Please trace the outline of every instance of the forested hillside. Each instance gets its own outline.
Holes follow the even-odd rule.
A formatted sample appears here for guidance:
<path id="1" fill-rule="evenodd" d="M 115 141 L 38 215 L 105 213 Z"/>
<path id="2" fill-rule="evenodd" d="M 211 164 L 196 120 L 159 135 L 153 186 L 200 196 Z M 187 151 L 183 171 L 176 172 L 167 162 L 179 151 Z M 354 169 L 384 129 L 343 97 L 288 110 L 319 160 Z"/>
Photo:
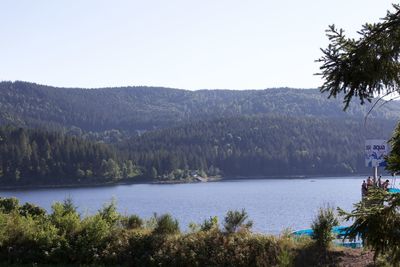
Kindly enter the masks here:
<path id="1" fill-rule="evenodd" d="M 327 118 L 301 118 L 282 116 L 251 116 L 190 123 L 184 126 L 154 131 L 131 139 L 123 148 L 128 150 L 132 159 L 140 165 L 144 166 L 149 176 L 164 175 L 164 179 L 174 179 L 183 175 L 184 170 L 198 170 L 203 171 L 210 175 L 239 176 L 301 175 L 320 174 L 350 174 L 367 172 L 363 156 L 365 138 L 390 138 L 394 125 L 394 121 L 381 121 L 371 119 L 366 127 L 362 121 L 351 119 Z"/>
<path id="2" fill-rule="evenodd" d="M 8 127 L 0 127 L 0 185 L 11 184 L 53 184 L 106 182 L 115 181 L 125 178 L 132 178 L 139 175 L 139 171 L 132 161 L 128 160 L 117 154 L 116 150 L 108 145 L 90 142 L 71 136 L 66 136 L 59 133 L 37 130 Z"/>
<path id="3" fill-rule="evenodd" d="M 131 133 L 139 130 L 150 130 L 169 127 L 184 123 L 206 119 L 225 118 L 246 115 L 256 115 L 269 114 L 295 116 L 340 117 L 354 117 L 363 118 L 371 105 L 360 106 L 355 104 L 348 112 L 342 112 L 343 104 L 339 101 L 328 100 L 326 95 L 321 95 L 317 89 L 305 90 L 289 89 L 285 88 L 261 90 L 206 90 L 192 91 L 153 87 L 129 87 L 94 89 L 84 89 L 60 88 L 40 85 L 24 82 L 0 82 L 0 123 L 18 126 L 72 129 L 74 133 L 89 132 L 97 132 L 97 134 L 114 129 L 118 131 Z M 400 106 L 395 103 L 390 103 L 373 111 L 370 117 L 397 119 L 400 114 Z"/>
<path id="4" fill-rule="evenodd" d="M 400 114 L 400 106 L 395 100 L 373 110 L 364 125 L 364 119 L 371 105 L 354 105 L 348 112 L 342 112 L 343 104 L 339 101 L 329 100 L 316 89 L 303 90 L 286 88 L 259 90 L 205 90 L 193 91 L 152 87 L 130 87 L 95 89 L 79 89 L 51 87 L 24 82 L 0 82 L 0 133 L 0 184 L 18 183 L 23 184 L 49 184 L 107 182 L 136 177 L 140 175 L 142 179 L 180 180 L 196 176 L 246 176 L 335 175 L 365 173 L 363 154 L 363 145 L 366 138 L 389 138 Z"/>

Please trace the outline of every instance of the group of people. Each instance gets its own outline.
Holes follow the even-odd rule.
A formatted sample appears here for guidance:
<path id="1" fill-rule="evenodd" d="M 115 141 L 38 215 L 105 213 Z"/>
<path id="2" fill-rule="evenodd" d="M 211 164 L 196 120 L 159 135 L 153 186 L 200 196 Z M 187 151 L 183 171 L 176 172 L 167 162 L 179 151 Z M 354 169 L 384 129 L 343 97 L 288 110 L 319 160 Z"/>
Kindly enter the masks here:
<path id="1" fill-rule="evenodd" d="M 361 191 L 362 195 L 362 197 L 365 197 L 367 194 L 369 189 L 372 188 L 380 188 L 386 190 L 388 190 L 389 186 L 389 180 L 382 182 L 381 176 L 380 175 L 378 179 L 374 178 L 376 177 L 372 178 L 369 176 L 367 179 L 367 181 L 363 180 Z"/>

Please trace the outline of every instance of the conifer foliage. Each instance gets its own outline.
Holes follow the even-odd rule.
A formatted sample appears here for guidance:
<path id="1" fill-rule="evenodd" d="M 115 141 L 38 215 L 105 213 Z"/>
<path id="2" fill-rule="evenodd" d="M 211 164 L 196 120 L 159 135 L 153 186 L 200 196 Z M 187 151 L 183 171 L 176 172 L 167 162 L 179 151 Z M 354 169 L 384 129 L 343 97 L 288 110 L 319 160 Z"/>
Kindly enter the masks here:
<path id="1" fill-rule="evenodd" d="M 50 132 L 39 130 L 8 127 L 2 127 L 0 130 L 0 183 L 7 184 L 23 183 L 24 184 L 34 184 L 43 183 L 60 184 L 68 182 L 91 182 L 95 180 L 104 182 L 109 181 L 113 181 L 125 178 L 133 178 L 139 174 L 138 168 L 129 160 L 117 155 L 116 151 L 108 145 L 86 141 L 76 137 L 65 135 L 59 132 Z"/>

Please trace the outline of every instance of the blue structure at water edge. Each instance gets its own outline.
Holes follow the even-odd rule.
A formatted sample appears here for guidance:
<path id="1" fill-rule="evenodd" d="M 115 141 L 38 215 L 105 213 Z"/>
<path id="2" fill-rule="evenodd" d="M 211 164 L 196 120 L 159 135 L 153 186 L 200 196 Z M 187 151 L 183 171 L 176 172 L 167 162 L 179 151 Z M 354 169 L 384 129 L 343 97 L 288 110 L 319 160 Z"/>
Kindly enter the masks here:
<path id="1" fill-rule="evenodd" d="M 361 240 L 358 239 L 354 241 L 351 241 L 347 239 L 343 239 L 346 235 L 349 228 L 350 227 L 342 226 L 335 226 L 337 227 L 333 227 L 332 232 L 336 237 L 337 238 L 333 241 L 335 245 L 340 246 L 354 248 L 361 248 L 362 244 Z M 307 236 L 312 237 L 313 235 L 313 230 L 311 229 L 302 229 L 304 230 L 300 230 L 292 232 L 292 235 L 297 236 Z"/>
<path id="2" fill-rule="evenodd" d="M 400 193 L 400 189 L 398 188 L 389 188 L 388 191 L 390 193 Z"/>
<path id="3" fill-rule="evenodd" d="M 348 227 L 344 226 L 335 226 L 337 227 L 333 227 L 332 232 L 333 233 L 338 236 L 345 236 L 347 233 Z M 313 234 L 313 230 L 311 229 L 303 229 L 305 230 L 300 230 L 292 232 L 293 235 L 296 236 L 300 236 L 304 235 L 309 236 L 311 237 Z"/>

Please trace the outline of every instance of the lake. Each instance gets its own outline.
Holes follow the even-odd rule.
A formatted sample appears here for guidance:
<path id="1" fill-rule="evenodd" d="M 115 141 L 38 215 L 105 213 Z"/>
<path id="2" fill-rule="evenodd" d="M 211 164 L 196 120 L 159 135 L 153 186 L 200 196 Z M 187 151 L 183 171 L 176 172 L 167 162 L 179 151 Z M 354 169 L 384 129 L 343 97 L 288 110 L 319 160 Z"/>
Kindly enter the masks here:
<path id="1" fill-rule="evenodd" d="M 211 216 L 218 216 L 221 223 L 226 212 L 230 210 L 245 208 L 254 223 L 253 231 L 275 234 L 282 232 L 285 228 L 298 229 L 309 228 L 312 221 L 319 207 L 329 204 L 335 207 L 340 207 L 346 210 L 351 210 L 354 203 L 360 201 L 362 177 L 336 178 L 275 179 L 235 180 L 206 183 L 184 184 L 142 184 L 120 185 L 104 187 L 40 189 L 0 191 L 0 197 L 17 197 L 22 202 L 31 202 L 50 210 L 52 203 L 71 197 L 83 215 L 94 213 L 105 203 L 115 197 L 119 211 L 125 214 L 135 213 L 145 218 L 151 217 L 154 212 L 160 214 L 169 213 L 178 219 L 182 229 L 186 229 L 190 222 L 199 223 Z"/>

